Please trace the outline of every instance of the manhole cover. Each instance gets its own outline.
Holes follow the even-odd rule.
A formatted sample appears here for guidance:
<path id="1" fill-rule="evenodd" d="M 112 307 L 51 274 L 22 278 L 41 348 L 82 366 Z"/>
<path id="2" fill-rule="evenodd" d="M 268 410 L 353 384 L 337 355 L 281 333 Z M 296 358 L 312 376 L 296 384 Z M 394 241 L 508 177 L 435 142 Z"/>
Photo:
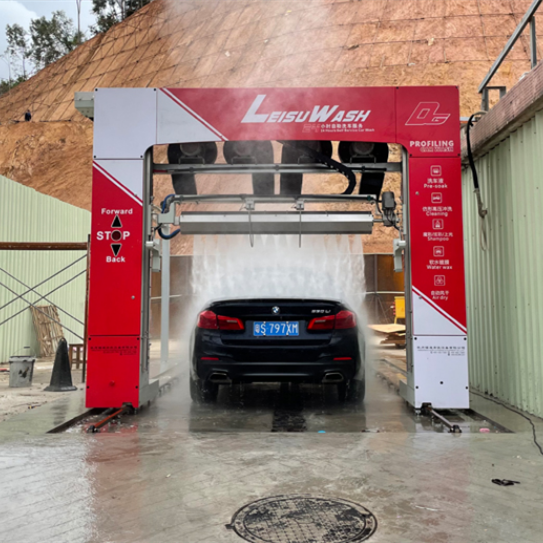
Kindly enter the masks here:
<path id="1" fill-rule="evenodd" d="M 358 504 L 342 499 L 279 496 L 260 500 L 245 506 L 235 514 L 231 526 L 239 536 L 252 543 L 345 543 L 366 541 L 377 529 L 377 520 L 369 510 Z"/>

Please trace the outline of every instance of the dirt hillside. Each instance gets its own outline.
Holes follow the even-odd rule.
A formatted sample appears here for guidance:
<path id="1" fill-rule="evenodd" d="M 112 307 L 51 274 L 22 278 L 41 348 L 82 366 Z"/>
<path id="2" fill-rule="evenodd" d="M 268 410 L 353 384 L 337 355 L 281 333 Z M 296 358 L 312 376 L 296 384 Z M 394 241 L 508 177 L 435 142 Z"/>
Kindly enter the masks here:
<path id="1" fill-rule="evenodd" d="M 0 99 L 0 174 L 77 206 L 90 209 L 91 192 L 92 125 L 73 108 L 74 91 L 89 91 L 99 87 L 147 87 L 151 86 L 196 87 L 437 85 L 454 84 L 460 87 L 462 116 L 478 110 L 480 102 L 477 87 L 530 4 L 530 0 L 172 0 L 157 0 L 108 32 L 90 40 Z M 530 67 L 528 39 L 526 35 L 513 49 L 492 84 L 511 88 Z M 391 246 L 388 234 L 373 236 L 366 245 L 366 250 L 390 252 Z M 28 107 L 33 111 L 32 123 L 21 122 Z M 170 190 L 162 179 L 159 192 Z"/>

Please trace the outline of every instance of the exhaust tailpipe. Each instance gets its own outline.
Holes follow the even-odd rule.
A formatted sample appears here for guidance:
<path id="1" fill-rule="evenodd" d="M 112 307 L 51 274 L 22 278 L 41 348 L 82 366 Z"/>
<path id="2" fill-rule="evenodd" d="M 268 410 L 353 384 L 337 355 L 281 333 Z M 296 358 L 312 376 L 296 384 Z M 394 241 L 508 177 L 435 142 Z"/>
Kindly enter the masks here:
<path id="1" fill-rule="evenodd" d="M 326 374 L 325 375 L 322 381 L 324 383 L 339 383 L 344 381 L 344 378 L 342 374 L 338 372 L 330 372 Z"/>
<path id="2" fill-rule="evenodd" d="M 227 374 L 223 372 L 213 372 L 209 378 L 209 381 L 213 383 L 219 384 L 224 383 L 230 383 L 231 381 Z"/>

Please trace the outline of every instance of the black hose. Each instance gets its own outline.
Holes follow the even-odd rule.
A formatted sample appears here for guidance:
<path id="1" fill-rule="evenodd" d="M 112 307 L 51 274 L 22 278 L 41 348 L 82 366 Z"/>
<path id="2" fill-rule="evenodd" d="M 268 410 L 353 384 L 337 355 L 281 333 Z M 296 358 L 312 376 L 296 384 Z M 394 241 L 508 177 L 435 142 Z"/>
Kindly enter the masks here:
<path id="1" fill-rule="evenodd" d="M 170 234 L 164 234 L 161 229 L 161 227 L 157 227 L 156 231 L 161 238 L 165 240 L 170 240 L 172 239 L 179 234 L 180 234 L 180 229 L 179 229 L 175 231 Z"/>
<path id="2" fill-rule="evenodd" d="M 488 395 L 477 392 L 478 391 L 471 390 L 470 393 L 471 393 L 493 402 L 518 415 L 528 421 L 531 426 L 532 430 L 533 437 L 533 441 L 535 445 L 538 449 L 540 454 L 543 455 L 543 448 L 538 441 L 536 433 L 536 428 L 531 418 L 519 411 L 509 406 L 505 403 Z"/>
<path id="3" fill-rule="evenodd" d="M 468 121 L 467 126 L 466 135 L 467 145 L 468 159 L 470 167 L 472 172 L 473 182 L 475 190 L 479 190 L 479 186 L 478 177 L 473 157 L 471 145 L 470 132 L 471 128 L 473 125 L 473 119 L 479 114 L 477 113 L 471 115 Z"/>
<path id="4" fill-rule="evenodd" d="M 342 194 L 352 194 L 356 185 L 356 177 L 353 171 L 339 162 L 299 142 L 285 141 L 280 141 L 279 143 L 288 145 L 297 149 L 301 150 L 308 155 L 317 160 L 318 162 L 326 165 L 332 169 L 336 170 L 347 178 L 349 182 L 348 186 Z"/>
<path id="5" fill-rule="evenodd" d="M 378 213 L 383 217 L 390 222 L 392 227 L 394 227 L 398 232 L 401 229 L 397 226 L 394 214 L 394 212 L 390 213 L 386 210 L 383 212 L 379 204 L 380 204 L 380 200 L 376 197 L 373 201 L 375 202 Z M 383 225 L 386 226 L 388 225 Z"/>
<path id="6" fill-rule="evenodd" d="M 480 218 L 480 241 L 481 249 L 485 251 L 487 250 L 487 241 L 485 225 L 485 218 L 488 214 L 488 210 L 484 208 L 480 192 L 478 177 L 473 157 L 471 142 L 471 127 L 474 125 L 473 120 L 476 116 L 484 114 L 486 112 L 476 112 L 470 116 L 467 124 L 466 133 L 466 139 L 469 163 L 472 174 L 474 189 L 477 201 L 478 214 Z"/>
<path id="7" fill-rule="evenodd" d="M 342 194 L 352 194 L 356 186 L 356 177 L 353 171 L 349 168 L 343 165 L 342 163 L 330 158 L 322 153 L 314 150 L 309 147 L 297 142 L 281 141 L 280 143 L 285 144 L 303 151 L 320 163 L 324 164 L 337 171 L 346 177 L 349 182 L 348 186 Z M 169 240 L 180 234 L 180 228 L 170 234 L 164 234 L 159 226 L 156 230 L 158 234 L 162 239 Z M 171 198 L 175 196 L 174 194 L 168 196 L 163 200 L 161 208 L 163 214 Z"/>
<path id="8" fill-rule="evenodd" d="M 170 234 L 164 234 L 161 229 L 161 227 L 157 227 L 156 231 L 161 238 L 165 240 L 170 240 L 176 236 L 180 233 L 180 229 L 175 231 Z M 173 194 L 169 194 L 163 201 L 161 205 L 161 212 L 164 213 L 167 207 L 169 207 L 171 199 L 177 195 Z"/>

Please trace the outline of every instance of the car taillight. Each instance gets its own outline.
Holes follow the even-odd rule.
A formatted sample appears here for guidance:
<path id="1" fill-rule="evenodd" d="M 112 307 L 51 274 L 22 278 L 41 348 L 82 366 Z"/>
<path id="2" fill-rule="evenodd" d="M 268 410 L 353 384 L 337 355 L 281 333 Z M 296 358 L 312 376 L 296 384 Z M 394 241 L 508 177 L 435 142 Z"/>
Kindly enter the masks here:
<path id="1" fill-rule="evenodd" d="M 338 313 L 335 317 L 335 329 L 347 329 L 356 327 L 356 317 L 354 313 L 350 311 L 344 310 Z"/>
<path id="2" fill-rule="evenodd" d="M 220 330 L 235 331 L 244 331 L 244 324 L 240 319 L 232 317 L 228 317 L 219 315 L 217 318 L 218 320 L 218 325 Z"/>
<path id="3" fill-rule="evenodd" d="M 208 329 L 218 329 L 217 315 L 213 311 L 207 310 L 200 313 L 197 324 L 197 328 Z"/>
<path id="4" fill-rule="evenodd" d="M 335 315 L 315 318 L 310 321 L 308 325 L 308 330 L 311 331 L 341 329 L 348 329 L 356 327 L 356 315 L 350 311 L 344 310 Z"/>
<path id="5" fill-rule="evenodd" d="M 316 331 L 321 330 L 333 330 L 335 322 L 335 316 L 331 315 L 332 316 L 318 317 L 311 320 L 308 326 L 308 330 L 312 330 Z"/>

